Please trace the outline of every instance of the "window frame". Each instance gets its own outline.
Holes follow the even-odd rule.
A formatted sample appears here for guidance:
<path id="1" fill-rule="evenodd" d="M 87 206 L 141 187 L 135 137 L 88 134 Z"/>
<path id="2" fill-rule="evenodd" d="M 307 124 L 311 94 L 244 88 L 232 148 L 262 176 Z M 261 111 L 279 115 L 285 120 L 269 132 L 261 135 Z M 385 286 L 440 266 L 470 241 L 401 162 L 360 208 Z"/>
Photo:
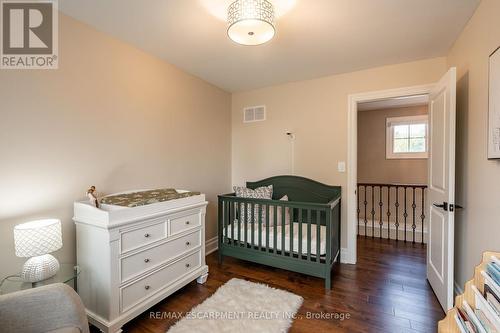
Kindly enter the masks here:
<path id="1" fill-rule="evenodd" d="M 386 159 L 428 159 L 429 143 L 429 126 L 428 115 L 419 115 L 415 116 L 390 117 L 386 118 Z M 404 125 L 421 124 L 425 123 L 426 127 L 425 142 L 425 152 L 417 152 L 395 153 L 394 150 L 394 127 L 400 125 Z"/>

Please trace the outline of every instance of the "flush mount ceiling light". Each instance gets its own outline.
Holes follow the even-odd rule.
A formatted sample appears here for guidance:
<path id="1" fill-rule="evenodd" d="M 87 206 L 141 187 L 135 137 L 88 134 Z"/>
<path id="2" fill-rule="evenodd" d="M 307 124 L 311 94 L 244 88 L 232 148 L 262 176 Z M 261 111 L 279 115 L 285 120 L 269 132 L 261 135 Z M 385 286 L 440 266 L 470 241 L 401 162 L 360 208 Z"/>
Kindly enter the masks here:
<path id="1" fill-rule="evenodd" d="M 230 39 L 237 43 L 244 45 L 259 45 L 268 42 L 273 38 L 275 33 L 274 22 L 274 9 L 272 4 L 266 0 L 236 0 L 228 7 L 228 26 L 227 33 Z"/>

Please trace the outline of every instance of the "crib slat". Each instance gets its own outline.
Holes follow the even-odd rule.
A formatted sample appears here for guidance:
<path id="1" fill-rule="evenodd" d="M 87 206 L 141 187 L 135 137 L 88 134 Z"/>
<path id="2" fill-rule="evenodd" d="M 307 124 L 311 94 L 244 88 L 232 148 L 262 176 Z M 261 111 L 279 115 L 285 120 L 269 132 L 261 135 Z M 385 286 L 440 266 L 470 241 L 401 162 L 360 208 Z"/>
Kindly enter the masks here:
<path id="1" fill-rule="evenodd" d="M 262 214 L 262 210 L 265 205 L 264 206 L 260 205 L 258 205 L 258 219 L 257 223 L 258 227 L 258 249 L 261 250 L 262 242 L 262 218 L 263 218 Z"/>
<path id="2" fill-rule="evenodd" d="M 243 235 L 244 241 L 244 247 L 246 248 L 248 244 L 247 233 L 248 235 L 247 229 L 248 231 L 248 221 L 247 216 L 248 208 L 248 204 L 243 204 L 244 210 L 243 208 L 244 213 L 242 215 L 243 222 L 244 228 L 244 237 Z"/>
<path id="3" fill-rule="evenodd" d="M 239 245 L 239 242 L 236 242 L 235 239 L 235 216 L 234 206 L 235 208 L 235 203 L 231 201 L 230 201 L 227 203 L 229 207 L 228 226 L 230 223 L 231 227 L 231 242 L 234 244 L 232 245 L 237 244 Z"/>
<path id="4" fill-rule="evenodd" d="M 228 202 L 225 202 L 224 205 L 224 227 L 225 229 L 224 236 L 225 234 L 224 239 L 225 244 L 229 244 L 230 243 L 228 238 L 229 238 L 228 230 L 229 222 L 229 206 Z"/>
<path id="5" fill-rule="evenodd" d="M 226 203 L 223 199 L 221 202 L 221 207 L 219 207 L 221 221 L 222 223 L 221 227 L 222 233 L 222 243 L 225 244 L 226 244 L 227 232 L 225 224 L 226 224 L 226 218 L 225 213 L 226 215 L 225 208 Z"/>
<path id="6" fill-rule="evenodd" d="M 218 233 L 218 237 L 219 237 L 218 241 L 220 249 L 219 250 L 219 264 L 222 260 L 222 254 L 223 234 L 223 209 L 222 211 L 223 203 L 223 199 L 219 197 L 218 200 L 218 206 L 217 210 L 218 214 L 217 213 L 218 223 L 217 227 Z"/>
<path id="7" fill-rule="evenodd" d="M 331 240 L 332 236 L 331 232 L 332 232 L 331 228 L 332 224 L 332 210 L 330 210 L 332 209 L 326 210 L 325 214 L 326 228 L 326 264 L 330 264 L 332 259 L 332 255 Z"/>
<path id="8" fill-rule="evenodd" d="M 233 229 L 237 228 L 236 233 L 237 233 L 238 245 L 240 247 L 244 246 L 243 239 L 242 241 L 241 234 L 241 226 L 242 220 L 244 216 L 241 209 L 242 205 L 243 204 L 234 202 L 234 209 L 235 215 L 234 213 L 235 219 L 232 220 L 236 222 L 234 223 L 237 223 L 237 227 L 236 227 L 233 222 Z M 239 211 L 239 215 L 235 213 Z M 234 235 L 233 238 L 234 240 Z"/>
<path id="9" fill-rule="evenodd" d="M 309 208 L 307 211 L 307 260 L 310 261 L 311 261 L 311 211 Z"/>
<path id="10" fill-rule="evenodd" d="M 291 223 L 296 220 L 297 220 L 298 224 L 298 238 L 299 242 L 298 247 L 298 251 L 299 259 L 302 259 L 302 245 L 303 247 L 302 240 L 302 220 L 300 216 L 301 216 L 299 213 L 299 218 L 295 219 L 296 218 L 291 218 L 290 224 Z M 291 209 L 291 214 L 293 214 L 294 209 Z"/>
<path id="11" fill-rule="evenodd" d="M 266 252 L 269 252 L 269 228 L 270 220 L 269 218 L 270 214 L 271 206 L 267 205 L 269 206 L 266 206 L 266 216 L 265 220 L 266 224 Z"/>
<path id="12" fill-rule="evenodd" d="M 290 231 L 290 235 L 287 236 L 291 239 L 289 239 L 290 247 L 288 255 L 289 257 L 293 257 L 293 226 L 296 224 L 292 223 L 296 220 L 295 213 L 295 209 L 290 209 L 290 223 L 288 226 Z M 286 214 L 281 214 L 284 215 Z"/>
<path id="13" fill-rule="evenodd" d="M 320 210 L 316 210 L 316 262 L 320 262 L 321 250 L 320 252 L 321 238 L 321 221 L 320 223 L 321 216 L 321 212 Z"/>
<path id="14" fill-rule="evenodd" d="M 251 245 L 252 249 L 255 244 L 255 204 L 253 203 L 251 203 L 251 224 Z"/>
<path id="15" fill-rule="evenodd" d="M 283 214 L 285 208 L 282 204 L 281 209 L 282 209 L 281 220 L 282 231 L 281 234 L 282 234 L 281 249 L 282 255 L 285 256 L 285 219 L 285 214 Z"/>
<path id="16" fill-rule="evenodd" d="M 289 223 L 289 239 L 290 243 L 289 250 L 289 254 L 292 258 L 293 256 L 293 244 L 294 240 L 293 233 L 293 221 L 288 221 Z M 283 208 L 282 212 L 282 216 L 285 216 L 286 219 L 286 208 Z"/>
<path id="17" fill-rule="evenodd" d="M 278 227 L 277 218 L 277 206 L 275 205 L 273 205 L 274 214 L 273 215 L 273 240 L 274 254 L 278 253 L 277 252 L 277 225 Z"/>

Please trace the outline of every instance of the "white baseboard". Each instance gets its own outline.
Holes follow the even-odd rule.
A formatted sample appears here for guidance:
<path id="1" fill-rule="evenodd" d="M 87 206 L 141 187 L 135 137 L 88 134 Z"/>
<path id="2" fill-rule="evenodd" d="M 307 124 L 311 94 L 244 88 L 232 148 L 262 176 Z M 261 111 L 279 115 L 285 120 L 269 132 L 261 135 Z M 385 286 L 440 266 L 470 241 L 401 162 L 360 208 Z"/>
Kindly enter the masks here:
<path id="1" fill-rule="evenodd" d="M 382 230 L 386 231 L 389 227 L 391 231 L 396 231 L 396 226 L 394 221 L 388 222 L 387 220 L 383 220 Z M 364 231 L 363 230 L 365 226 L 364 221 L 361 217 L 358 221 L 358 223 L 357 227 L 359 227 L 360 231 Z M 415 232 L 421 234 L 422 232 L 421 227 L 421 223 L 416 223 L 416 227 Z M 401 220 L 399 226 L 398 230 L 400 231 L 403 229 L 404 231 L 404 220 Z M 376 229 L 380 229 L 379 222 L 379 220 L 375 220 L 374 223 L 374 228 Z M 367 223 L 367 229 L 372 229 L 372 221 L 370 218 Z M 407 228 L 410 232 L 412 229 L 412 224 L 408 221 L 407 226 Z M 424 225 L 424 234 L 428 234 L 427 228 L 428 227 Z"/>
<path id="2" fill-rule="evenodd" d="M 371 222 L 369 226 L 368 223 L 366 227 L 367 235 L 371 236 L 373 233 L 376 238 L 378 238 L 380 234 L 380 228 L 376 223 L 374 228 L 372 228 Z M 398 229 L 398 239 L 400 240 L 404 239 L 405 232 L 404 229 L 404 225 L 400 225 Z M 416 238 L 416 242 L 420 243 L 422 238 L 422 233 L 420 228 L 416 228 L 415 232 Z M 390 233 L 390 239 L 396 239 L 396 230 L 395 225 L 391 225 L 389 235 Z M 409 225 L 406 232 L 407 239 L 412 240 L 413 235 L 413 231 Z M 358 230 L 359 231 L 358 236 L 365 236 L 365 226 L 360 224 Z M 387 239 L 387 234 L 388 230 L 387 226 L 383 226 L 382 231 L 383 239 Z M 424 229 L 424 243 L 427 244 L 428 242 L 428 234 L 426 229 Z"/>
<path id="3" fill-rule="evenodd" d="M 205 246 L 205 255 L 208 255 L 214 252 L 218 249 L 218 236 L 216 236 L 206 241 Z"/>
<path id="4" fill-rule="evenodd" d="M 351 264 L 355 264 L 356 261 L 355 258 L 352 258 L 351 253 L 350 254 L 348 248 L 341 248 L 341 263 Z"/>
<path id="5" fill-rule="evenodd" d="M 454 282 L 454 292 L 455 296 L 459 295 L 464 293 L 464 292 L 460 285 L 455 281 Z"/>

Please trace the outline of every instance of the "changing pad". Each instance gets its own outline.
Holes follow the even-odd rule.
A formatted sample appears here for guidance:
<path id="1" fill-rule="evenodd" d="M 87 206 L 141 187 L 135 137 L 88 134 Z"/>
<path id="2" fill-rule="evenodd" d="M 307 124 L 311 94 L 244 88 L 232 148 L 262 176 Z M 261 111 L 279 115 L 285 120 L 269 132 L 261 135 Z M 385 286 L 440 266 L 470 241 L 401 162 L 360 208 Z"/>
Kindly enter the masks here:
<path id="1" fill-rule="evenodd" d="M 127 207 L 135 207 L 147 205 L 155 203 L 178 199 L 198 195 L 200 195 L 200 192 L 194 192 L 190 191 L 182 192 L 178 192 L 177 190 L 170 188 L 165 189 L 159 189 L 120 194 L 108 196 L 105 197 L 100 200 L 101 204 L 115 205 Z"/>

